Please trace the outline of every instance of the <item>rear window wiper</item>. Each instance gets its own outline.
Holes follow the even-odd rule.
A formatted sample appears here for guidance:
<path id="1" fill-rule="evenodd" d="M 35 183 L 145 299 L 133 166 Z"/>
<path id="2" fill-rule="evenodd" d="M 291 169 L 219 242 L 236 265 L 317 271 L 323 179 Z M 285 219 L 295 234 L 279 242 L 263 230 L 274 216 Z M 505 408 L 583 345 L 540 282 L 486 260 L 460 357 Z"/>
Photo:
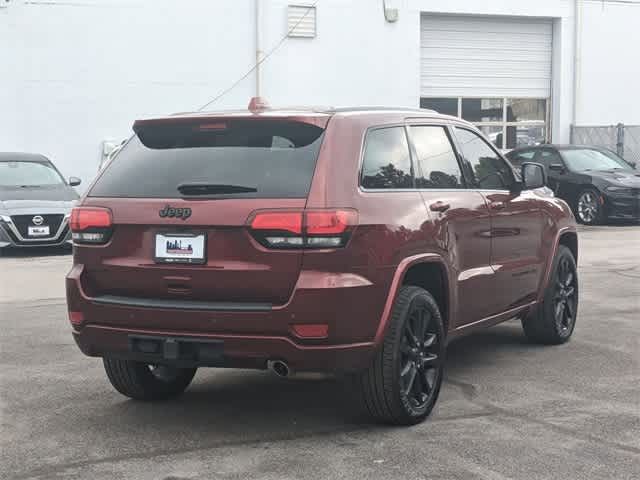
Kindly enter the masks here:
<path id="1" fill-rule="evenodd" d="M 205 195 L 228 194 L 253 193 L 257 192 L 257 188 L 239 185 L 219 184 L 199 183 L 193 182 L 195 183 L 182 183 L 177 186 L 177 190 L 184 195 Z"/>

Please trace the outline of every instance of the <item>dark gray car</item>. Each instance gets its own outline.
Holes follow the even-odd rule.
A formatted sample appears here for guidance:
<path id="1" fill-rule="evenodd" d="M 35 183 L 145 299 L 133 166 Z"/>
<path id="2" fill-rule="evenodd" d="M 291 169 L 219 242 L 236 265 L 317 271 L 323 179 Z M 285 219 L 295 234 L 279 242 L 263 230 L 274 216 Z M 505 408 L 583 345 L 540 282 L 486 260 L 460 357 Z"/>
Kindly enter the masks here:
<path id="1" fill-rule="evenodd" d="M 67 182 L 49 159 L 41 155 L 24 153 L 0 153 L 0 252 L 7 247 L 64 246 L 71 246 L 71 235 L 68 224 L 71 210 L 79 197 L 73 187 L 80 184 L 80 179 L 72 177 Z"/>

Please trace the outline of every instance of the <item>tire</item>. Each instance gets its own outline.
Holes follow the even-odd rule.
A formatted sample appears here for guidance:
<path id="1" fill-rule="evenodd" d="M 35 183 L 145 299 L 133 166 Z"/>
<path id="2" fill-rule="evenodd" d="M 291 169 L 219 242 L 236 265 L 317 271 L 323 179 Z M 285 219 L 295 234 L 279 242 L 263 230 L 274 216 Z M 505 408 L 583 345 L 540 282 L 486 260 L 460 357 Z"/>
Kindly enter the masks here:
<path id="1" fill-rule="evenodd" d="M 578 310 L 578 278 L 576 264 L 573 254 L 566 246 L 560 245 L 553 262 L 551 275 L 541 303 L 522 320 L 523 329 L 527 337 L 533 342 L 552 345 L 563 344 L 569 340 L 575 328 Z"/>
<path id="2" fill-rule="evenodd" d="M 176 397 L 183 393 L 191 382 L 196 372 L 197 368 L 187 368 L 183 369 L 158 365 L 154 367 L 140 362 L 110 358 L 104 358 L 103 362 L 106 373 L 113 387 L 121 394 L 136 400 L 153 401 L 164 400 Z"/>
<path id="3" fill-rule="evenodd" d="M 412 425 L 421 422 L 429 415 L 437 400 L 441 386 L 443 374 L 445 349 L 443 322 L 438 306 L 431 294 L 421 288 L 413 286 L 402 286 L 393 308 L 389 326 L 384 340 L 369 368 L 353 377 L 353 385 L 360 409 L 378 422 L 396 425 Z M 416 348 L 416 337 L 420 338 L 420 348 Z"/>
<path id="4" fill-rule="evenodd" d="M 580 192 L 576 201 L 574 212 L 576 219 L 581 223 L 585 225 L 596 225 L 602 222 L 603 218 L 603 206 L 598 199 L 602 196 L 597 190 L 590 188 L 586 188 Z"/>

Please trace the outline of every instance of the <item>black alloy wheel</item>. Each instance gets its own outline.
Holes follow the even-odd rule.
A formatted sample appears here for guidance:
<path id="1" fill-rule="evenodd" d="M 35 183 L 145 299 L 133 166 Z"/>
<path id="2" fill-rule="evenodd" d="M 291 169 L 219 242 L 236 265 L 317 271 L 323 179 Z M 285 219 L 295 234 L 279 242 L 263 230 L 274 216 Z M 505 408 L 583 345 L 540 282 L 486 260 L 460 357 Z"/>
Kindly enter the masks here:
<path id="1" fill-rule="evenodd" d="M 578 273 L 574 256 L 570 249 L 563 245 L 559 245 L 552 267 L 552 271 L 542 301 L 529 312 L 522 320 L 522 326 L 527 337 L 534 342 L 545 344 L 562 344 L 569 340 L 575 328 L 578 313 L 579 295 Z"/>
<path id="2" fill-rule="evenodd" d="M 405 325 L 400 347 L 401 359 L 399 363 L 400 373 L 400 388 L 411 408 L 417 411 L 421 410 L 429 401 L 434 392 L 439 373 L 440 358 L 439 354 L 440 346 L 439 329 L 430 311 L 422 304 L 413 309 Z"/>
<path id="3" fill-rule="evenodd" d="M 566 255 L 560 259 L 554 285 L 555 289 L 553 300 L 554 317 L 558 331 L 562 337 L 570 332 L 574 325 L 577 303 L 577 277 Z"/>
<path id="4" fill-rule="evenodd" d="M 379 422 L 396 425 L 412 425 L 423 421 L 431 412 L 437 400 L 443 379 L 445 350 L 444 322 L 441 316 L 438 304 L 430 293 L 417 286 L 405 285 L 400 290 L 395 301 L 384 340 L 376 352 L 369 368 L 353 376 L 353 384 L 359 405 L 370 416 Z"/>

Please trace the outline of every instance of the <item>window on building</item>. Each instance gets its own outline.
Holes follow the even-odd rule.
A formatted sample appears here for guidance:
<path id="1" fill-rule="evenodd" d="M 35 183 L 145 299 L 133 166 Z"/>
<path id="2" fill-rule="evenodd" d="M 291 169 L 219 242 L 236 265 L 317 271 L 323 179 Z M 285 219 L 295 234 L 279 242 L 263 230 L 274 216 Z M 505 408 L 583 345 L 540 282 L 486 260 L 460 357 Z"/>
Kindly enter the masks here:
<path id="1" fill-rule="evenodd" d="M 420 103 L 420 108 L 422 108 L 434 110 L 442 114 L 454 116 L 459 116 L 459 108 L 458 106 L 459 102 L 458 98 L 421 98 Z"/>
<path id="2" fill-rule="evenodd" d="M 476 185 L 483 189 L 506 189 L 510 188 L 514 181 L 513 169 L 485 142 L 485 140 L 472 131 L 465 129 L 456 127 L 455 131 L 462 154 L 471 167 L 471 174 Z"/>
<path id="3" fill-rule="evenodd" d="M 420 100 L 421 108 L 429 108 L 444 114 L 457 116 L 472 123 L 477 127 L 500 149 L 509 150 L 520 147 L 537 145 L 547 143 L 549 139 L 548 118 L 548 99 L 492 98 L 470 98 L 466 97 L 432 98 L 425 97 Z"/>
<path id="4" fill-rule="evenodd" d="M 416 151 L 419 170 L 416 174 L 416 187 L 421 188 L 463 188 L 462 172 L 448 136 L 443 127 L 433 126 L 411 126 L 410 131 L 412 140 Z"/>
<path id="5" fill-rule="evenodd" d="M 371 189 L 396 189 L 413 188 L 413 175 L 407 137 L 403 127 L 393 127 L 389 128 L 382 128 L 369 131 L 366 137 L 362 177 L 362 186 Z"/>

